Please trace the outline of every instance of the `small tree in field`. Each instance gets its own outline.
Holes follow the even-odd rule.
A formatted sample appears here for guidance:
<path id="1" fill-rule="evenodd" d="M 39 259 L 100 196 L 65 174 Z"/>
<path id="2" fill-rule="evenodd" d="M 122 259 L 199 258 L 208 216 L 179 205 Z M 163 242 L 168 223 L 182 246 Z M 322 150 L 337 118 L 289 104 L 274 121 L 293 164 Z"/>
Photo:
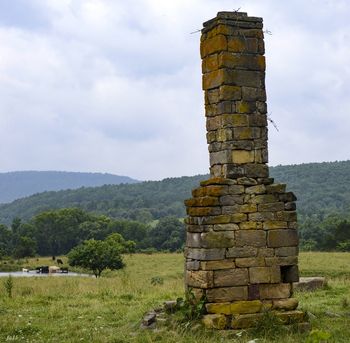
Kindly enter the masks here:
<path id="1" fill-rule="evenodd" d="M 68 255 L 68 263 L 72 266 L 78 266 L 92 270 L 96 278 L 101 276 L 102 271 L 106 269 L 116 270 L 124 267 L 124 265 L 121 254 L 129 251 L 129 247 L 133 245 L 131 241 L 125 241 L 120 234 L 113 234 L 104 240 L 99 240 L 91 239 L 85 241 L 71 250 Z"/>

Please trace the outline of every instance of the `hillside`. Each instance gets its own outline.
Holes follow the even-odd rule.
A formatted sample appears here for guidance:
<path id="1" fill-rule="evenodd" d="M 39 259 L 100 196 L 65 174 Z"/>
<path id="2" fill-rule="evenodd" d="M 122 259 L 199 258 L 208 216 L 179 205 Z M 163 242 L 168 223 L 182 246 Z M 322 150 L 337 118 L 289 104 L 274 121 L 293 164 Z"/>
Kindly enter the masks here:
<path id="1" fill-rule="evenodd" d="M 107 185 L 101 187 L 85 188 L 55 192 L 46 192 L 17 200 L 10 204 L 0 205 L 0 223 L 9 224 L 13 218 L 17 216 L 23 219 L 28 219 L 43 210 L 67 207 L 78 207 L 85 210 L 108 215 L 117 218 L 123 218 L 144 221 L 148 221 L 170 215 L 181 217 L 185 215 L 183 200 L 189 197 L 193 188 L 199 185 L 200 180 L 207 179 L 205 174 L 191 177 L 171 178 L 160 181 L 151 181 L 133 184 Z M 270 172 L 277 182 L 287 183 L 288 189 L 293 191 L 298 197 L 298 210 L 300 218 L 314 214 L 321 216 L 331 212 L 344 212 L 350 209 L 350 161 L 338 162 L 316 163 L 271 167 Z"/>
<path id="2" fill-rule="evenodd" d="M 46 191 L 57 191 L 67 189 L 76 189 L 82 187 L 92 187 L 101 186 L 107 184 L 134 183 L 137 181 L 125 176 L 121 176 L 103 173 L 88 173 L 72 172 L 50 171 L 19 171 L 15 172 L 0 173 L 0 203 L 8 203 L 20 198 L 21 198 Z"/>

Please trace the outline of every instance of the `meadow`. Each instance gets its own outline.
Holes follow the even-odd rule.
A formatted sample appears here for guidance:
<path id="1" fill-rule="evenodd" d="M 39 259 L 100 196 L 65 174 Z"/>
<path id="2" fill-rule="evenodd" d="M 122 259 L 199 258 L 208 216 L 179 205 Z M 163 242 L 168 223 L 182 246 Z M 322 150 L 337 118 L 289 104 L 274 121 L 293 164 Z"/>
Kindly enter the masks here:
<path id="1" fill-rule="evenodd" d="M 172 300 L 183 296 L 183 254 L 171 254 L 159 253 L 150 255 L 138 254 L 123 257 L 127 265 L 123 270 L 105 272 L 101 278 L 87 277 L 47 277 L 13 278 L 12 297 L 9 297 L 5 285 L 7 278 L 0 278 L 0 342 L 94 342 L 98 343 L 159 342 L 169 343 L 176 342 L 200 343 L 211 342 L 245 342 L 259 338 L 254 342 L 281 342 L 282 336 L 284 343 L 312 341 L 307 333 L 276 331 L 275 334 L 267 331 L 255 332 L 217 332 L 204 330 L 201 325 L 183 320 L 178 316 L 173 320 L 166 321 L 155 330 L 145 330 L 140 328 L 141 319 L 146 312 L 161 305 L 166 300 Z M 329 342 L 350 342 L 350 253 L 310 253 L 300 253 L 300 267 L 302 276 L 326 276 L 329 284 L 323 289 L 312 292 L 300 292 L 295 295 L 300 301 L 299 308 L 308 311 L 313 328 L 330 334 Z M 33 259 L 23 263 L 28 266 L 51 264 L 48 259 Z"/>

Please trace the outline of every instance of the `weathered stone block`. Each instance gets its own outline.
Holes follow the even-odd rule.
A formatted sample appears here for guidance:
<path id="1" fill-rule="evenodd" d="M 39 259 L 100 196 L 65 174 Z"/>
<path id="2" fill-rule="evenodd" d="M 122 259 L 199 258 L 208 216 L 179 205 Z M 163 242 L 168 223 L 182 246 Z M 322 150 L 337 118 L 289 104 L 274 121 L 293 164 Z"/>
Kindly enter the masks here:
<path id="1" fill-rule="evenodd" d="M 200 260 L 208 261 L 213 260 L 217 260 L 224 259 L 225 255 L 225 249 L 205 249 L 189 248 L 185 248 L 184 255 L 185 253 L 185 257 L 189 259 Z"/>
<path id="2" fill-rule="evenodd" d="M 297 215 L 296 211 L 280 211 L 276 213 L 276 217 L 278 220 L 289 221 L 296 221 L 297 219 Z"/>
<path id="3" fill-rule="evenodd" d="M 248 115 L 244 114 L 237 113 L 235 114 L 223 114 L 222 117 L 222 126 L 225 128 L 244 127 L 248 125 Z M 234 135 L 234 133 L 231 129 L 229 132 L 231 137 L 230 140 L 232 140 Z"/>
<path id="4" fill-rule="evenodd" d="M 243 267 L 260 267 L 265 266 L 265 259 L 262 257 L 246 257 L 244 258 L 236 258 L 235 263 L 236 261 L 236 267 L 242 268 Z M 252 284 L 252 281 L 251 282 Z"/>
<path id="5" fill-rule="evenodd" d="M 231 248 L 227 249 L 226 256 L 228 258 L 250 257 L 257 256 L 257 251 L 259 250 L 255 247 L 250 246 L 240 247 L 236 247 L 238 246 Z"/>
<path id="6" fill-rule="evenodd" d="M 294 298 L 290 298 L 286 299 L 278 300 L 273 300 L 273 303 L 272 308 L 277 310 L 281 310 L 288 311 L 295 310 L 298 306 L 298 300 Z"/>
<path id="7" fill-rule="evenodd" d="M 193 198 L 186 200 L 185 201 L 185 206 L 190 207 L 202 207 L 215 206 L 219 205 L 219 201 L 217 197 L 212 197 L 207 196 L 203 197 Z"/>
<path id="8" fill-rule="evenodd" d="M 233 138 L 236 140 L 249 140 L 259 138 L 261 135 L 261 129 L 258 127 L 235 127 L 233 130 Z M 254 162 L 254 158 L 249 162 L 243 162 L 245 163 L 249 163 Z"/>
<path id="9" fill-rule="evenodd" d="M 283 211 L 284 209 L 284 203 L 282 202 L 277 202 L 273 203 L 266 203 L 268 204 L 263 203 L 258 205 L 258 208 L 259 212 L 270 211 Z"/>
<path id="10" fill-rule="evenodd" d="M 230 36 L 228 40 L 228 51 L 229 51 L 237 53 L 257 53 L 258 51 L 258 40 L 255 38 L 247 38 L 239 36 Z"/>
<path id="11" fill-rule="evenodd" d="M 198 233 L 187 232 L 186 237 L 186 246 L 188 247 L 192 247 L 197 248 L 201 247 L 201 235 L 202 234 Z"/>
<path id="12" fill-rule="evenodd" d="M 214 287 L 213 286 L 213 271 L 203 271 L 200 270 L 196 271 L 187 271 L 186 274 L 186 284 L 191 287 L 208 288 Z"/>
<path id="13" fill-rule="evenodd" d="M 218 58 L 218 54 L 213 54 L 206 57 L 206 58 L 202 60 L 202 72 L 203 74 L 219 69 Z M 216 100 L 215 102 L 217 102 Z"/>
<path id="14" fill-rule="evenodd" d="M 267 243 L 268 247 L 274 247 L 293 246 L 297 246 L 299 241 L 298 239 L 298 235 L 296 230 L 286 229 L 275 229 L 277 230 L 272 230 L 268 231 L 267 239 Z"/>
<path id="15" fill-rule="evenodd" d="M 249 275 L 250 283 L 254 284 L 265 283 L 270 283 L 271 281 L 271 268 L 267 267 L 251 267 L 253 268 L 249 268 Z"/>
<path id="16" fill-rule="evenodd" d="M 245 191 L 245 190 L 244 186 L 240 185 L 231 185 L 233 186 L 229 186 L 229 193 L 233 195 L 243 194 Z"/>
<path id="17" fill-rule="evenodd" d="M 273 212 L 257 212 L 253 213 L 250 213 L 248 216 L 248 220 L 251 221 L 255 221 L 260 222 L 265 221 L 269 221 L 274 219 L 275 213 Z"/>
<path id="18" fill-rule="evenodd" d="M 263 225 L 264 229 L 268 230 L 283 229 L 287 229 L 288 227 L 288 223 L 285 221 L 283 221 L 269 220 L 270 221 L 266 221 Z"/>
<path id="19" fill-rule="evenodd" d="M 233 246 L 235 241 L 234 236 L 234 232 L 232 231 L 217 231 L 219 232 L 211 231 L 213 232 L 202 233 L 200 242 L 202 247 L 207 248 L 229 248 Z"/>
<path id="20" fill-rule="evenodd" d="M 295 202 L 289 202 L 285 203 L 285 210 L 290 211 L 294 211 L 296 210 L 296 206 Z"/>
<path id="21" fill-rule="evenodd" d="M 267 186 L 266 189 L 267 193 L 285 193 L 286 188 L 286 184 L 282 184 L 276 183 L 277 184 L 272 184 Z"/>
<path id="22" fill-rule="evenodd" d="M 231 303 L 229 302 L 226 302 L 222 303 L 208 303 L 205 305 L 206 309 L 209 314 L 221 314 L 230 315 L 231 313 Z"/>
<path id="23" fill-rule="evenodd" d="M 228 189 L 229 189 L 227 185 L 211 185 L 209 186 L 197 188 L 192 191 L 192 195 L 195 197 L 202 197 L 206 196 L 215 197 L 221 196 L 227 194 L 228 194 Z"/>
<path id="24" fill-rule="evenodd" d="M 258 185 L 247 187 L 246 186 L 245 192 L 248 194 L 262 194 L 266 193 L 266 189 L 265 185 L 260 184 L 262 185 Z"/>
<path id="25" fill-rule="evenodd" d="M 245 113 L 249 114 L 255 112 L 256 108 L 256 102 L 248 101 L 237 101 L 236 104 L 236 112 L 241 113 Z"/>
<path id="26" fill-rule="evenodd" d="M 224 84 L 225 82 L 227 85 L 227 80 L 231 80 L 232 76 L 229 74 L 227 70 L 223 69 L 220 69 L 204 74 L 202 79 L 203 89 L 204 90 L 212 89 L 220 86 Z"/>
<path id="27" fill-rule="evenodd" d="M 254 162 L 254 151 L 238 150 L 233 150 L 232 153 L 232 161 L 233 163 L 242 164 Z"/>
<path id="28" fill-rule="evenodd" d="M 212 225 L 219 224 L 227 224 L 231 222 L 231 216 L 226 214 L 227 215 L 222 215 L 207 217 L 201 217 L 202 224 L 209 225 L 214 224 Z"/>
<path id="29" fill-rule="evenodd" d="M 247 300 L 248 298 L 248 287 L 246 286 L 238 286 L 236 287 L 231 287 L 217 288 L 209 289 L 206 291 L 206 295 L 208 302 L 229 302 L 241 300 Z"/>
<path id="30" fill-rule="evenodd" d="M 230 163 L 231 161 L 231 153 L 229 150 L 226 150 L 222 151 L 214 152 L 210 153 L 210 165 L 219 164 L 223 164 Z"/>
<path id="31" fill-rule="evenodd" d="M 251 101 L 266 101 L 266 93 L 265 89 L 258 88 L 252 87 L 243 87 L 241 88 L 242 94 L 242 100 Z"/>
<path id="32" fill-rule="evenodd" d="M 239 195 L 233 195 L 229 194 L 229 195 L 222 196 L 219 201 L 222 206 L 238 205 L 243 204 L 244 198 L 243 196 Z"/>
<path id="33" fill-rule="evenodd" d="M 231 304 L 231 313 L 234 314 L 244 314 L 257 313 L 261 311 L 262 307 L 262 302 L 259 300 L 253 300 L 249 301 L 238 301 L 234 303 Z"/>
<path id="34" fill-rule="evenodd" d="M 285 257 L 266 257 L 265 260 L 266 265 L 269 266 L 277 265 L 278 266 L 286 266 L 295 265 L 298 263 L 298 259 L 297 256 L 289 256 Z"/>
<path id="35" fill-rule="evenodd" d="M 239 228 L 242 230 L 246 230 L 259 229 L 259 223 L 251 221 L 246 221 L 248 222 L 242 222 L 239 224 Z"/>
<path id="36" fill-rule="evenodd" d="M 213 37 L 202 42 L 201 43 L 200 49 L 201 53 L 201 57 L 203 58 L 210 54 L 212 54 L 216 52 L 219 52 L 223 50 L 227 50 L 227 40 L 225 35 L 220 34 Z"/>
<path id="37" fill-rule="evenodd" d="M 281 320 L 283 324 L 290 324 L 301 323 L 305 321 L 305 314 L 303 311 L 293 310 L 295 311 L 277 312 L 276 311 L 276 316 Z"/>
<path id="38" fill-rule="evenodd" d="M 234 260 L 224 259 L 226 260 L 210 261 L 201 261 L 200 264 L 200 268 L 203 270 L 217 270 L 230 269 L 234 269 L 235 267 L 235 265 Z"/>
<path id="39" fill-rule="evenodd" d="M 275 255 L 279 257 L 296 256 L 298 255 L 299 251 L 298 247 L 280 247 L 275 249 Z"/>
<path id="40" fill-rule="evenodd" d="M 187 261 L 186 264 L 186 270 L 199 270 L 200 266 L 200 262 L 198 261 Z"/>
<path id="41" fill-rule="evenodd" d="M 236 231 L 236 245 L 239 246 L 247 246 L 262 247 L 266 246 L 266 234 L 265 232 L 261 230 L 257 231 L 253 230 L 238 230 L 240 231 Z"/>
<path id="42" fill-rule="evenodd" d="M 261 299 L 278 299 L 289 298 L 291 293 L 291 287 L 289 283 L 287 284 L 280 283 L 282 284 L 262 284 L 259 286 L 260 294 Z"/>
<path id="43" fill-rule="evenodd" d="M 237 183 L 240 185 L 256 185 L 257 183 L 256 179 L 252 178 L 244 177 L 239 177 L 241 178 L 237 178 Z"/>
<path id="44" fill-rule="evenodd" d="M 207 329 L 215 329 L 222 330 L 226 328 L 228 319 L 225 315 L 221 314 L 207 314 L 203 316 L 202 321 L 202 322 Z"/>
<path id="45" fill-rule="evenodd" d="M 236 286 L 240 286 L 247 285 L 248 281 L 248 270 L 244 268 L 240 268 L 238 269 L 231 269 L 214 271 L 214 285 L 215 287 Z"/>
<path id="46" fill-rule="evenodd" d="M 203 187 L 214 185 L 235 185 L 237 182 L 234 180 L 221 177 L 217 177 L 215 178 L 211 178 L 207 180 L 201 181 L 200 184 Z"/>
<path id="47" fill-rule="evenodd" d="M 235 231 L 239 229 L 239 225 L 234 223 L 230 223 L 228 224 L 217 224 L 213 226 L 213 230 L 216 231 Z"/>
<path id="48" fill-rule="evenodd" d="M 254 204 L 259 204 L 257 205 L 264 203 L 275 203 L 276 201 L 276 197 L 274 195 L 270 194 L 264 194 L 262 195 L 257 195 L 251 198 L 250 202 Z"/>
<path id="49" fill-rule="evenodd" d="M 257 211 L 257 206 L 254 204 L 244 204 L 239 207 L 239 211 L 243 213 L 252 213 Z"/>
<path id="50" fill-rule="evenodd" d="M 219 99 L 222 100 L 232 100 L 230 101 L 236 100 L 240 100 L 241 98 L 241 87 L 235 86 L 224 85 L 219 88 Z"/>
<path id="51" fill-rule="evenodd" d="M 249 314 L 234 316 L 232 317 L 231 326 L 232 329 L 245 329 L 250 328 L 256 326 L 257 321 L 261 320 L 264 314 L 260 313 L 256 313 L 254 314 Z"/>
<path id="52" fill-rule="evenodd" d="M 274 256 L 274 249 L 272 248 L 259 248 L 258 251 L 258 256 L 261 257 L 270 257 Z"/>

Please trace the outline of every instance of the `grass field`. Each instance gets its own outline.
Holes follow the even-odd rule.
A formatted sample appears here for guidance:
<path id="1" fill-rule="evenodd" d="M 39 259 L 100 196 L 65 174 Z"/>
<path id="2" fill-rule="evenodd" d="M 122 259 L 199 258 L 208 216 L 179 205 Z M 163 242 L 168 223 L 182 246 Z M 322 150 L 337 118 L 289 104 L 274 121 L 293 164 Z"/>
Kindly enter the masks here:
<path id="1" fill-rule="evenodd" d="M 148 255 L 139 254 L 125 257 L 126 269 L 107 273 L 102 278 L 78 277 L 13 278 L 13 297 L 9 298 L 3 285 L 7 278 L 0 279 L 0 342 L 108 342 L 115 343 L 138 342 L 162 342 L 166 343 L 179 342 L 197 343 L 214 342 L 247 342 L 257 337 L 257 342 L 281 342 L 282 337 L 278 334 L 274 336 L 244 333 L 240 336 L 230 332 L 221 332 L 206 331 L 198 325 L 189 325 L 185 322 L 181 323 L 165 325 L 154 331 L 140 329 L 140 322 L 145 312 L 160 305 L 165 300 L 172 300 L 183 295 L 183 258 L 181 254 L 158 254 Z M 350 253 L 301 253 L 300 258 L 301 275 L 327 276 L 328 286 L 324 289 L 313 292 L 295 294 L 300 301 L 299 307 L 312 313 L 312 322 L 313 328 L 329 332 L 331 336 L 327 342 L 350 342 Z M 284 343 L 306 341 L 308 334 L 284 333 L 283 339 Z M 29 260 L 26 265 L 50 264 L 48 260 Z M 151 280 L 156 277 L 164 282 L 153 285 Z"/>

